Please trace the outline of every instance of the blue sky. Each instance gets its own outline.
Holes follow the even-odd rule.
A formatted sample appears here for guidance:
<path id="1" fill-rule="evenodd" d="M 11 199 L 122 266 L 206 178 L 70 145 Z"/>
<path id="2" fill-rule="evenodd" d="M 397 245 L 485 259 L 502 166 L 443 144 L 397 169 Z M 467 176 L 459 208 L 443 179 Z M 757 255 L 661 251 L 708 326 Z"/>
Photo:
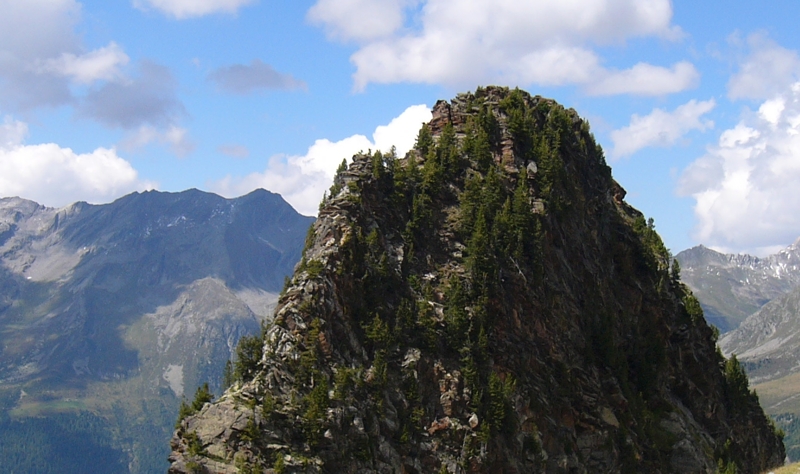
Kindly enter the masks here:
<path id="1" fill-rule="evenodd" d="M 800 4 L 794 1 L 754 2 L 699 2 L 655 0 L 330 0 L 281 2 L 265 0 L 0 0 L 0 196 L 21 196 L 49 206 L 63 206 L 75 201 L 108 202 L 135 190 L 178 191 L 193 187 L 234 197 L 261 186 L 281 194 L 302 213 L 313 214 L 337 164 L 360 149 L 397 147 L 408 149 L 434 101 L 487 84 L 516 86 L 557 100 L 589 120 L 618 181 L 628 190 L 627 201 L 651 217 L 673 253 L 700 243 L 720 250 L 766 255 L 800 238 L 800 39 L 796 30 Z"/>

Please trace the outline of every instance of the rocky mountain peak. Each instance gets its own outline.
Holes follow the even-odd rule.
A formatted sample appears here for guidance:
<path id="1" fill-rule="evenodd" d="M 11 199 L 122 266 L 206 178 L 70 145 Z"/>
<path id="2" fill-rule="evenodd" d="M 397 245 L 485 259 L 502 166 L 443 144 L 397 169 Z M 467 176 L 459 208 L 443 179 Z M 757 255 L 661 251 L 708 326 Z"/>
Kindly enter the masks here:
<path id="1" fill-rule="evenodd" d="M 645 217 L 624 202 L 624 190 L 615 182 L 585 120 L 551 100 L 504 88 L 487 87 L 435 104 L 432 121 L 421 128 L 414 151 L 402 158 L 380 152 L 359 155 L 339 170 L 308 237 L 303 257 L 280 297 L 273 324 L 265 328 L 262 337 L 239 346 L 235 385 L 213 404 L 200 397 L 196 412 L 181 419 L 172 441 L 171 472 L 482 472 L 716 472 L 719 465 L 754 473 L 783 462 L 784 448 L 749 389 L 739 365 L 720 356 L 696 299 L 670 270 L 669 253 Z"/>

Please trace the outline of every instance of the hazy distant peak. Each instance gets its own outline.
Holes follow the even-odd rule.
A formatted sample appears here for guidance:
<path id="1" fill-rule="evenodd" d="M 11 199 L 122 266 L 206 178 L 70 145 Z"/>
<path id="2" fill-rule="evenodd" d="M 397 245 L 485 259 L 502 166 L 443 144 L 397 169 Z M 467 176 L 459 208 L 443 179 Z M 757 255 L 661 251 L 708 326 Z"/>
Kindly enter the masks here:
<path id="1" fill-rule="evenodd" d="M 694 292 L 700 301 L 709 322 L 716 325 L 724 332 L 736 328 L 743 320 L 763 306 L 767 302 L 784 294 L 800 284 L 800 238 L 794 243 L 771 255 L 764 257 L 742 254 L 721 253 L 701 245 L 683 251 L 675 255 L 681 266 L 682 279 Z"/>

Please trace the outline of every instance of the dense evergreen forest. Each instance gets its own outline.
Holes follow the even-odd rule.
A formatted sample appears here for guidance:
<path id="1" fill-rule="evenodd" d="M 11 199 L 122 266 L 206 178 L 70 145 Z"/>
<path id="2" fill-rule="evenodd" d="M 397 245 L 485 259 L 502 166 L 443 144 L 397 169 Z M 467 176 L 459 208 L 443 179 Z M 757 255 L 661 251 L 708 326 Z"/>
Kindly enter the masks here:
<path id="1" fill-rule="evenodd" d="M 174 419 L 174 410 L 166 404 L 153 400 L 142 401 L 141 409 L 142 417 L 135 418 L 120 403 L 115 403 L 108 418 L 89 411 L 65 407 L 62 412 L 51 412 L 11 416 L 11 407 L 19 394 L 6 392 L 0 395 L 0 473 L 25 474 L 55 474 L 118 473 L 137 472 L 156 473 L 163 472 L 169 449 L 162 441 L 169 436 L 170 429 L 152 421 L 158 419 Z M 118 426 L 126 426 L 123 431 Z"/>
<path id="2" fill-rule="evenodd" d="M 90 413 L 83 412 L 76 414 L 65 414 L 53 415 L 46 418 L 30 417 L 18 421 L 5 418 L 0 422 L 0 471 L 11 474 L 36 473 L 40 474 L 87 473 L 118 473 L 127 471 L 127 454 L 110 444 L 109 427 L 105 420 Z"/>

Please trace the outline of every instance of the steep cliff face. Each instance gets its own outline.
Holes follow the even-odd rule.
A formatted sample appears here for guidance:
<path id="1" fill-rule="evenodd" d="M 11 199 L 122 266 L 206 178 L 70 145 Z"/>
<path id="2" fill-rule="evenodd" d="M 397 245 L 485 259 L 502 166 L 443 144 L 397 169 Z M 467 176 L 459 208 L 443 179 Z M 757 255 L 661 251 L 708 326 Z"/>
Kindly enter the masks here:
<path id="1" fill-rule="evenodd" d="M 308 238 L 305 254 L 279 301 L 273 325 L 265 329 L 262 342 L 237 364 L 238 382 L 223 397 L 181 421 L 173 439 L 170 472 L 716 472 L 720 463 L 754 473 L 783 462 L 784 450 L 735 361 L 726 362 L 715 349 L 714 336 L 690 292 L 669 269 L 668 252 L 643 216 L 623 201 L 625 192 L 615 181 L 584 120 L 552 101 L 503 88 L 486 88 L 435 105 L 432 121 L 421 130 L 415 150 L 403 159 L 379 154 L 355 156 L 349 168 L 341 169 Z"/>

